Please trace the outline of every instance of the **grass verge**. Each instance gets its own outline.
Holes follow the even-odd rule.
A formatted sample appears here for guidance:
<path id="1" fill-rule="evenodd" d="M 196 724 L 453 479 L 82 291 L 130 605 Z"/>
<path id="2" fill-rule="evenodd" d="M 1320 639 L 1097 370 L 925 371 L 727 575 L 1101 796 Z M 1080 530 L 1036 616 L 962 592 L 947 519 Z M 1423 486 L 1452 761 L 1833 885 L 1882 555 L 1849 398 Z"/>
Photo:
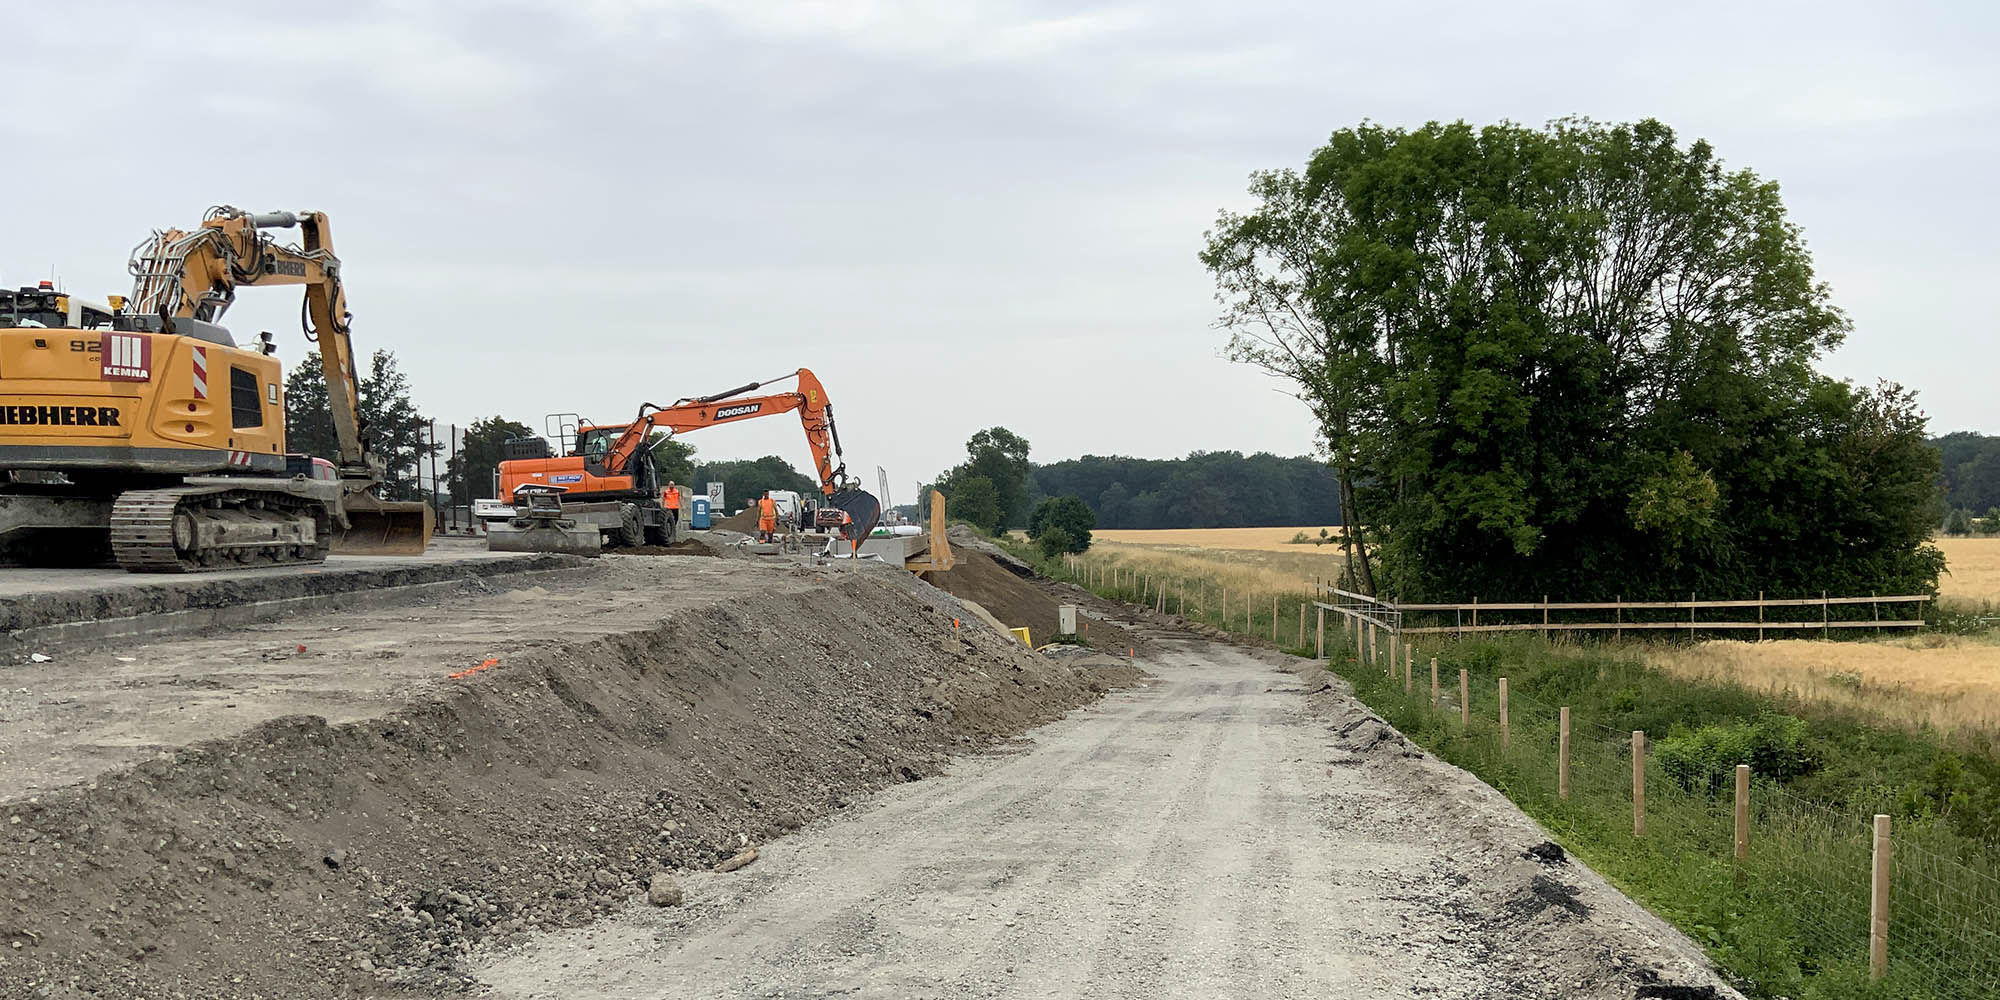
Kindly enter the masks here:
<path id="1" fill-rule="evenodd" d="M 2000 985 L 2000 876 L 1985 850 L 2000 810 L 1992 758 L 1961 753 L 1921 734 L 1869 726 L 1851 716 L 1776 701 L 1738 686 L 1696 683 L 1647 668 L 1636 649 L 1562 646 L 1531 638 L 1466 640 L 1425 650 L 1412 684 L 1346 652 L 1332 664 L 1370 707 L 1439 757 L 1468 770 L 1508 796 L 1596 870 L 1695 939 L 1754 996 L 1808 998 L 1894 997 L 1915 1000 L 1995 996 Z M 1889 977 L 1873 984 L 1866 978 L 1871 814 L 1894 816 L 1894 865 Z M 1748 762 L 1763 776 L 1752 786 L 1749 857 L 1733 860 L 1733 766 Z M 1633 835 L 1631 731 L 1647 732 L 1645 835 Z M 1572 713 L 1571 791 L 1565 800 L 1557 790 L 1557 709 L 1566 704 Z M 1509 738 L 1500 740 L 1497 681 L 1509 678 Z M 1458 670 L 1468 671 L 1471 723 L 1460 723 Z M 1431 702 L 1428 658 L 1440 661 L 1441 705 Z"/>

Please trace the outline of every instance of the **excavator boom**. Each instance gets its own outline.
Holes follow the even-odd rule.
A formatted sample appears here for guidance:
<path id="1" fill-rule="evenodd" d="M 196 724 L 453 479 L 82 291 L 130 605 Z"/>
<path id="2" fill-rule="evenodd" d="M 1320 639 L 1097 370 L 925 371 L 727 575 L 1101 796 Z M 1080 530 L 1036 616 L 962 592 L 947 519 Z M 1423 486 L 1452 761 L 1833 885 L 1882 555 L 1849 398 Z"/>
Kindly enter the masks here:
<path id="1" fill-rule="evenodd" d="M 131 303 L 138 314 L 161 316 L 171 333 L 178 321 L 217 324 L 234 301 L 237 287 L 304 286 L 302 326 L 319 349 L 338 450 L 335 462 L 341 487 L 340 510 L 335 514 L 333 552 L 344 554 L 421 554 L 434 528 L 434 516 L 427 503 L 384 501 L 377 494 L 386 476 L 383 460 L 371 451 L 360 409 L 358 369 L 352 343 L 340 259 L 334 254 L 328 217 L 319 211 L 251 213 L 225 207 L 213 210 L 195 232 L 159 231 L 134 250 L 131 268 L 135 279 Z M 295 246 L 281 246 L 263 230 L 299 228 L 302 240 Z"/>

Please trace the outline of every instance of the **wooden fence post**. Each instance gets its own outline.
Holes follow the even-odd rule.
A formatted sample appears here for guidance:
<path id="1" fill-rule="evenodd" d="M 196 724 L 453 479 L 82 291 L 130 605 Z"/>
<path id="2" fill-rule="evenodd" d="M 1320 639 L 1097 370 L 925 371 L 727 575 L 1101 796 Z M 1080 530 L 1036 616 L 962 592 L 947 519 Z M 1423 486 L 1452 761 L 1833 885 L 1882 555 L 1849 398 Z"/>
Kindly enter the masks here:
<path id="1" fill-rule="evenodd" d="M 1459 668 L 1459 685 L 1461 701 L 1461 726 L 1470 727 L 1469 673 L 1467 668 Z"/>
<path id="2" fill-rule="evenodd" d="M 1395 663 L 1398 658 L 1398 648 L 1400 637 L 1396 632 L 1390 632 L 1389 655 L 1386 667 L 1388 675 L 1393 677 Z"/>
<path id="3" fill-rule="evenodd" d="M 1508 680 L 1505 676 L 1498 678 L 1498 698 L 1499 708 L 1498 712 L 1500 736 L 1500 740 L 1503 750 L 1508 747 L 1510 734 L 1509 725 Z"/>
<path id="4" fill-rule="evenodd" d="M 1737 862 L 1746 861 L 1749 847 L 1749 802 L 1750 768 L 1748 764 L 1738 764 L 1735 769 L 1734 834 L 1734 857 Z"/>
<path id="5" fill-rule="evenodd" d="M 1303 601 L 1300 605 L 1300 610 L 1298 618 L 1298 635 L 1297 648 L 1304 648 L 1306 612 L 1307 610 L 1307 604 Z"/>
<path id="6" fill-rule="evenodd" d="M 1765 635 L 1764 625 L 1765 619 L 1764 591 L 1760 590 L 1758 596 L 1758 642 L 1764 641 Z"/>
<path id="7" fill-rule="evenodd" d="M 1410 692 L 1412 684 L 1413 662 L 1413 648 L 1406 643 L 1404 650 L 1404 674 L 1406 695 Z M 1391 668 L 1391 675 L 1393 679 L 1394 671 L 1392 661 Z"/>
<path id="8" fill-rule="evenodd" d="M 1562 706 L 1559 710 L 1559 745 L 1558 749 L 1559 789 L 1559 798 L 1566 800 L 1570 797 L 1570 751 L 1571 741 L 1570 710 L 1568 706 Z"/>
<path id="9" fill-rule="evenodd" d="M 1696 610 L 1694 606 L 1696 599 L 1695 592 L 1690 592 L 1689 623 L 1689 640 L 1692 641 L 1695 631 L 1695 624 Z"/>
<path id="10" fill-rule="evenodd" d="M 1614 636 L 1615 641 L 1622 641 L 1622 595 L 1617 595 L 1614 600 L 1615 620 L 1616 625 Z"/>
<path id="11" fill-rule="evenodd" d="M 1356 647 L 1356 651 L 1355 658 L 1358 665 L 1365 660 L 1365 646 L 1364 633 L 1357 621 L 1353 630 Z"/>
<path id="12" fill-rule="evenodd" d="M 1545 642 L 1548 637 L 1549 613 L 1549 600 L 1548 595 L 1544 594 L 1542 601 L 1542 624 L 1541 637 Z"/>
<path id="13" fill-rule="evenodd" d="M 1642 730 L 1634 730 L 1631 737 L 1632 759 L 1632 770 L 1633 834 L 1635 838 L 1644 836 L 1645 824 L 1645 758 L 1646 748 L 1645 735 Z"/>
<path id="14" fill-rule="evenodd" d="M 1823 640 L 1830 639 L 1830 604 L 1827 597 L 1827 592 L 1823 590 L 1822 595 L 1823 625 Z"/>
<path id="15" fill-rule="evenodd" d="M 1406 696 L 1413 692 L 1413 667 L 1412 658 L 1406 651 L 1404 676 L 1405 684 L 1405 692 Z"/>
<path id="16" fill-rule="evenodd" d="M 1472 599 L 1471 618 L 1471 626 L 1476 629 L 1478 625 L 1478 598 L 1475 594 Z"/>
<path id="17" fill-rule="evenodd" d="M 1431 708 L 1435 711 L 1441 709 L 1441 698 L 1438 661 L 1437 657 L 1432 657 L 1430 661 L 1431 679 Z"/>
<path id="18" fill-rule="evenodd" d="M 1317 608 L 1317 616 L 1315 650 L 1316 659 L 1325 660 L 1325 608 Z"/>
<path id="19" fill-rule="evenodd" d="M 1888 963 L 1888 940 L 1891 894 L 1892 850 L 1890 817 L 1884 813 L 1873 816 L 1873 842 L 1869 944 L 1870 980 L 1879 980 L 1886 975 Z"/>

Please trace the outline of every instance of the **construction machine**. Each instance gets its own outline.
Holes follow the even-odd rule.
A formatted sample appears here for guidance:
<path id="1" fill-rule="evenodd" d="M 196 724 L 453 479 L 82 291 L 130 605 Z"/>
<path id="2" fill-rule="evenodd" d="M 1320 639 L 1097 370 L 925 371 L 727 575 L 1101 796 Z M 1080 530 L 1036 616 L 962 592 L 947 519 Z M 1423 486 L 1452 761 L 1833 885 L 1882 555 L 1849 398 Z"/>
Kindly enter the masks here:
<path id="1" fill-rule="evenodd" d="M 518 499 L 524 492 L 559 492 L 563 519 L 600 525 L 611 547 L 669 541 L 649 444 L 656 429 L 672 434 L 797 411 L 811 451 L 823 499 L 812 505 L 811 525 L 833 529 L 853 543 L 866 536 L 880 518 L 881 504 L 847 473 L 827 392 L 812 371 L 802 368 L 790 374 L 706 396 L 681 399 L 668 406 L 644 403 L 633 420 L 624 425 L 593 425 L 577 420 L 569 454 L 555 456 L 546 439 L 534 438 L 506 442 L 507 459 L 498 466 L 501 495 Z M 575 543 L 550 532 L 489 530 L 492 548 L 537 551 Z M 745 394 L 794 378 L 795 390 L 752 396 Z"/>
<path id="2" fill-rule="evenodd" d="M 159 230 L 133 250 L 133 294 L 95 306 L 44 285 L 0 295 L 0 541 L 0 557 L 23 561 L 87 561 L 108 555 L 134 572 L 184 572 L 324 561 L 328 553 L 422 553 L 431 535 L 433 516 L 427 504 L 387 502 L 376 496 L 385 475 L 362 418 L 341 270 L 324 213 L 253 213 L 225 206 L 211 210 L 196 231 Z M 269 334 L 242 348 L 220 323 L 240 286 L 303 285 L 302 327 L 320 351 L 339 452 L 332 462 L 286 453 L 281 367 Z M 300 244 L 281 247 L 265 230 L 297 228 Z"/>

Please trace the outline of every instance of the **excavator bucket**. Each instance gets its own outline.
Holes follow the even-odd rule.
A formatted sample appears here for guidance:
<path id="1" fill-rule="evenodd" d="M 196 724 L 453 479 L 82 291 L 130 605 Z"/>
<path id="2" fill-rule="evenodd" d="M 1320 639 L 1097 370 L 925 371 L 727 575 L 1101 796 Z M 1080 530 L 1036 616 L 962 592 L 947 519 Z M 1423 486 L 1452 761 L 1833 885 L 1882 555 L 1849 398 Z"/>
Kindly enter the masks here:
<path id="1" fill-rule="evenodd" d="M 835 492 L 828 499 L 829 504 L 847 512 L 851 520 L 842 530 L 843 535 L 851 541 L 866 539 L 880 521 L 881 515 L 881 503 L 871 494 L 861 489 L 848 489 Z"/>
<path id="2" fill-rule="evenodd" d="M 344 510 L 351 527 L 343 532 L 337 526 L 331 552 L 342 555 L 423 555 L 434 530 L 435 516 L 429 504 L 419 501 L 385 501 L 366 493 L 355 493 L 344 498 Z"/>

